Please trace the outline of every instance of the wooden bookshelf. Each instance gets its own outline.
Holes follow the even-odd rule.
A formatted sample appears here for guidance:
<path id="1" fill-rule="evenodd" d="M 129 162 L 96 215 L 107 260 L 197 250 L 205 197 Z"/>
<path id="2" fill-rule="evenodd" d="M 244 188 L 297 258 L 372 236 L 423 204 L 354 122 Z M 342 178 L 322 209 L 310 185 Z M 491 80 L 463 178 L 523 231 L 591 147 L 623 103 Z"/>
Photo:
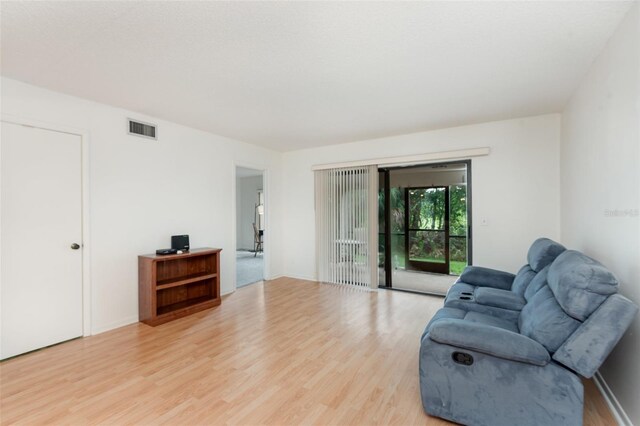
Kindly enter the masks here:
<path id="1" fill-rule="evenodd" d="M 207 248 L 191 249 L 188 253 L 172 255 L 158 255 L 154 254 L 142 255 L 138 257 L 139 270 L 139 320 L 149 325 L 154 326 L 206 309 L 216 306 L 221 304 L 220 289 L 220 255 L 221 249 Z"/>

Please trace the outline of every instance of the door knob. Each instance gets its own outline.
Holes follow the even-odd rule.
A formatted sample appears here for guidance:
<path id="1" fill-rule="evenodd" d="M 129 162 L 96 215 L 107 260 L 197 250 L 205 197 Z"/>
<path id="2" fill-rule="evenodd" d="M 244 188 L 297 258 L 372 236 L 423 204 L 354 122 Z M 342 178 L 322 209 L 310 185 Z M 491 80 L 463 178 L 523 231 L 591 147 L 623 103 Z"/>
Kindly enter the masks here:
<path id="1" fill-rule="evenodd" d="M 80 247 L 80 245 L 76 243 L 72 243 L 74 244 L 71 244 L 71 249 L 76 250 L 78 250 Z"/>

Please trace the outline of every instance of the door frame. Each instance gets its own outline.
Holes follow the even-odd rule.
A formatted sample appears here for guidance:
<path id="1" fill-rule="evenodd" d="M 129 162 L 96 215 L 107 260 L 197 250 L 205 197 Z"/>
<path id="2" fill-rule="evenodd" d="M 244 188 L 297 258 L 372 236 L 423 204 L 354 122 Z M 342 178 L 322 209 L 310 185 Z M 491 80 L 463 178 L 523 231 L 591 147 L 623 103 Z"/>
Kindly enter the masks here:
<path id="1" fill-rule="evenodd" d="M 90 172 L 89 168 L 90 162 L 90 140 L 89 131 L 55 123 L 47 122 L 30 118 L 20 117 L 9 114 L 3 113 L 0 116 L 0 124 L 7 123 L 78 136 L 81 138 L 81 199 L 82 211 L 81 213 L 82 243 L 82 321 L 83 337 L 89 336 L 93 334 L 92 325 L 92 315 L 94 302 L 92 298 L 91 267 L 91 249 L 90 206 Z M 0 212 L 0 221 L 2 220 Z"/>
<path id="2" fill-rule="evenodd" d="M 467 265 L 473 265 L 473 229 L 472 200 L 472 160 L 468 158 L 464 159 L 439 162 L 428 162 L 407 166 L 379 167 L 378 171 L 383 173 L 384 180 L 385 220 L 384 234 L 385 236 L 385 258 L 384 262 L 385 274 L 385 285 L 379 285 L 380 288 L 423 294 L 412 290 L 406 290 L 393 288 L 391 265 L 391 246 L 389 237 L 391 232 L 391 227 L 389 219 L 390 203 L 390 171 L 396 169 L 401 169 L 414 168 L 435 165 L 466 164 L 467 192 Z"/>
<path id="3" fill-rule="evenodd" d="M 266 280 L 272 279 L 270 268 L 270 252 L 269 247 L 271 239 L 267 238 L 271 231 L 270 220 L 270 212 L 269 187 L 270 183 L 269 174 L 270 170 L 267 166 L 258 164 L 240 161 L 232 161 L 232 183 L 231 187 L 232 195 L 231 205 L 232 223 L 232 240 L 231 248 L 232 252 L 231 259 L 233 275 L 233 289 L 230 293 L 237 291 L 237 280 L 236 273 L 237 263 L 236 259 L 237 243 L 237 210 L 236 205 L 237 201 L 236 180 L 237 179 L 236 170 L 239 167 L 262 171 L 264 206 L 264 228 L 262 250 L 263 248 L 263 279 Z"/>

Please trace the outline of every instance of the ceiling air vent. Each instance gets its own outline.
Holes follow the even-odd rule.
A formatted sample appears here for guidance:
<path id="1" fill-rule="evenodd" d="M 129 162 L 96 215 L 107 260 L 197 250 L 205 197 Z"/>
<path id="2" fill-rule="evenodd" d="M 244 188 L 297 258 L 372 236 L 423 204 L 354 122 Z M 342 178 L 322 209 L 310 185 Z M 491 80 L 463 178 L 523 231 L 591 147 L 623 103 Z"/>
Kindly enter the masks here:
<path id="1" fill-rule="evenodd" d="M 153 139 L 157 139 L 157 126 L 153 124 L 146 123 L 130 119 L 128 119 L 128 133 L 134 135 L 148 138 Z"/>

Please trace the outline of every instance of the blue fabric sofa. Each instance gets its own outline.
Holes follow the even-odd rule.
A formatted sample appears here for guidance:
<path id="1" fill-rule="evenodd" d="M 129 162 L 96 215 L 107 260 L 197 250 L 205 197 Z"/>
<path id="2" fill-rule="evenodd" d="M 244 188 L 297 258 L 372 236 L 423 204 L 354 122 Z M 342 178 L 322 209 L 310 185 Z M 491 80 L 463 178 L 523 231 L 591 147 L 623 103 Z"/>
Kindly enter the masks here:
<path id="1" fill-rule="evenodd" d="M 548 264 L 538 262 L 529 250 L 529 266 L 535 274 L 527 273 L 531 277 L 523 292 L 514 277 L 509 283 L 507 277 L 497 286 L 487 277 L 480 277 L 482 270 L 474 270 L 472 294 L 482 288 L 493 288 L 521 295 L 525 300 L 521 309 L 509 310 L 501 306 L 498 310 L 478 311 L 493 306 L 466 299 L 463 305 L 448 305 L 439 310 L 426 327 L 421 339 L 419 359 L 420 388 L 423 408 L 429 414 L 467 425 L 581 425 L 583 417 L 583 388 L 580 376 L 591 378 L 630 325 L 638 310 L 636 305 L 618 293 L 618 281 L 603 265 L 579 252 L 564 249 Z"/>
<path id="2" fill-rule="evenodd" d="M 516 275 L 507 272 L 476 266 L 467 266 L 457 281 L 449 290 L 445 299 L 445 306 L 465 310 L 469 310 L 511 320 L 517 319 L 520 312 L 528 300 L 545 283 L 548 267 L 566 248 L 560 244 L 547 238 L 538 238 L 531 246 L 527 255 L 528 263 L 519 270 Z"/>

